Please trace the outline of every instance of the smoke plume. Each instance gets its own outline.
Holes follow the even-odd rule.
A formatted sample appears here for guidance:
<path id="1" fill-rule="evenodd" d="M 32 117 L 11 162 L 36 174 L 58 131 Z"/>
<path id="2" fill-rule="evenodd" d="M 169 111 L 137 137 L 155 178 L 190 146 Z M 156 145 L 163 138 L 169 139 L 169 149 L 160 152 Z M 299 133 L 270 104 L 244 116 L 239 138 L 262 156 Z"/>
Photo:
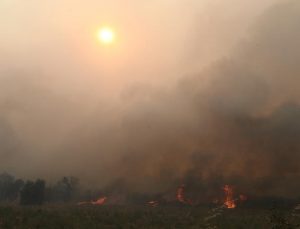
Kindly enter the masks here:
<path id="1" fill-rule="evenodd" d="M 96 89 L 92 86 L 89 96 L 78 90 L 79 84 L 74 88 L 67 84 L 60 85 L 53 83 L 56 88 L 60 86 L 65 90 L 51 90 L 50 84 L 31 75 L 22 77 L 14 82 L 14 75 L 23 73 L 15 73 L 1 79 L 0 106 L 1 112 L 0 119 L 1 165 L 3 169 L 30 176 L 58 177 L 67 174 L 78 176 L 89 185 L 105 186 L 121 180 L 123 185 L 130 190 L 148 192 L 162 192 L 172 189 L 182 183 L 208 194 L 228 183 L 238 186 L 243 192 L 258 195 L 298 196 L 300 186 L 300 63 L 300 2 L 295 0 L 273 5 L 256 18 L 254 24 L 232 50 L 199 70 L 176 77 L 164 78 L 164 83 L 159 85 L 138 82 L 127 85 L 118 96 L 107 104 L 105 96 L 93 94 Z M 197 39 L 193 39 L 195 48 L 198 52 Z M 193 51 L 189 60 L 198 56 Z"/>

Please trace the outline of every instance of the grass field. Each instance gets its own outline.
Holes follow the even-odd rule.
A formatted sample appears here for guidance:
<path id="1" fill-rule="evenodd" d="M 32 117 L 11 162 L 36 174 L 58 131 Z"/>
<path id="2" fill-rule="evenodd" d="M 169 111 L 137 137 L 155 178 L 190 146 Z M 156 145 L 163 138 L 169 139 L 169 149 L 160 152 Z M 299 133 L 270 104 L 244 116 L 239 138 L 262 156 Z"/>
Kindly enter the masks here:
<path id="1" fill-rule="evenodd" d="M 154 208 L 138 206 L 66 206 L 21 207 L 2 206 L 0 209 L 0 229 L 64 229 L 90 229 L 113 228 L 183 228 L 247 228 L 251 229 L 268 228 L 298 228 L 295 226 L 286 225 L 285 215 L 289 214 L 287 211 L 283 212 L 273 212 L 269 210 L 245 209 L 224 209 L 220 215 L 216 216 L 209 208 L 191 207 L 158 207 Z M 297 222 L 293 219 L 295 225 Z"/>

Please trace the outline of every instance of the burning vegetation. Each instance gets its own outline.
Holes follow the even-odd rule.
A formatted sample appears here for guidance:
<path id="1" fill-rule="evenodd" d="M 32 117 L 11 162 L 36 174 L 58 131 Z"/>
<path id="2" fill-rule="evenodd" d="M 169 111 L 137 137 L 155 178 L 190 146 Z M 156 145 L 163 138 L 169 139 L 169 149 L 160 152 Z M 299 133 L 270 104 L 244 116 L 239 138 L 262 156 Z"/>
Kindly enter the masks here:
<path id="1" fill-rule="evenodd" d="M 236 208 L 236 199 L 234 199 L 233 192 L 233 187 L 229 185 L 225 185 L 223 189 L 225 194 L 225 199 L 224 204 L 227 208 L 232 209 L 232 208 Z"/>
<path id="2" fill-rule="evenodd" d="M 1 88 L 0 104 L 1 168 L 26 177 L 47 177 L 51 170 L 51 181 L 65 174 L 73 174 L 87 180 L 86 185 L 103 187 L 117 179 L 123 179 L 130 184 L 130 192 L 162 192 L 176 190 L 176 186 L 183 182 L 191 189 L 190 183 L 199 184 L 199 193 L 210 199 L 220 197 L 214 194 L 225 184 L 230 183 L 244 188 L 251 195 L 260 195 L 281 196 L 294 198 L 299 195 L 300 161 L 300 91 L 299 84 L 300 66 L 296 61 L 300 59 L 299 30 L 300 12 L 299 1 L 286 1 L 288 3 L 273 7 L 265 12 L 262 18 L 258 19 L 253 32 L 235 49 L 193 74 L 170 78 L 170 83 L 165 78 L 159 87 L 141 84 L 133 85 L 127 84 L 122 93 L 113 92 L 112 100 L 101 98 L 102 90 L 94 90 L 86 97 L 80 93 L 75 98 L 69 83 L 69 76 L 65 79 L 66 87 L 45 83 L 44 77 L 35 72 L 11 71 L 4 68 L 0 84 Z M 50 191 L 55 193 L 53 198 L 69 201 L 68 182 L 63 181 Z M 193 200 L 193 204 L 198 203 L 197 196 L 185 192 L 185 187 L 180 187 L 177 192 L 177 203 L 192 204 L 186 196 Z M 226 190 L 228 207 L 233 207 L 237 202 L 230 199 L 230 190 Z M 185 179 L 191 173 L 197 174 L 199 179 L 188 183 Z M 81 83 L 91 78 L 84 74 Z M 33 160 L 28 169 L 26 160 Z M 93 95 L 94 91 L 100 91 L 99 97 Z M 97 101 L 88 101 L 95 96 Z M 99 175 L 106 178 L 99 180 Z M 279 33 L 283 39 L 277 38 Z"/>
<path id="3" fill-rule="evenodd" d="M 160 194 L 155 196 L 159 196 L 156 199 L 146 200 L 152 196 L 145 196 L 142 198 L 137 198 L 140 199 L 135 201 L 130 197 L 122 194 L 123 198 L 120 198 L 121 193 L 110 194 L 110 197 L 104 196 L 97 198 L 99 199 L 88 201 L 78 202 L 78 205 L 82 206 L 83 205 L 95 205 L 100 206 L 105 204 L 108 205 L 122 205 L 127 204 L 125 205 L 138 204 L 145 204 L 150 207 L 156 207 L 160 205 L 167 205 L 179 203 L 184 205 L 188 205 L 199 206 L 208 204 L 210 202 L 218 206 L 224 207 L 229 209 L 233 209 L 237 207 L 239 202 L 240 203 L 247 200 L 247 196 L 243 194 L 236 196 L 234 192 L 234 189 L 232 185 L 226 185 L 222 188 L 224 197 L 223 199 L 217 197 L 212 200 L 208 202 L 203 201 L 199 201 L 199 198 L 201 198 L 201 193 L 198 193 L 198 195 L 194 194 L 195 198 L 198 196 L 198 200 L 193 201 L 186 197 L 185 188 L 186 190 L 186 185 L 182 184 L 177 188 L 176 193 L 176 198 L 167 198 L 167 196 L 172 196 L 166 192 L 164 195 Z M 193 189 L 192 192 L 196 193 Z M 124 199 L 128 199 L 125 202 Z"/>
<path id="4" fill-rule="evenodd" d="M 100 197 L 100 198 L 94 201 L 92 200 L 93 201 L 88 201 L 78 202 L 78 205 L 101 205 L 105 204 L 105 203 L 107 199 L 107 197 Z"/>
<path id="5" fill-rule="evenodd" d="M 223 187 L 224 195 L 225 195 L 224 204 L 228 209 L 233 209 L 237 207 L 237 203 L 238 201 L 242 202 L 247 200 L 248 199 L 246 195 L 242 194 L 241 194 L 237 197 L 236 198 L 234 194 L 234 190 L 233 186 L 227 184 Z"/>
<path id="6" fill-rule="evenodd" d="M 177 192 L 177 193 L 176 197 L 179 202 L 185 204 L 192 205 L 192 201 L 191 200 L 186 198 L 185 195 L 185 186 L 183 183 L 182 185 L 178 187 Z"/>

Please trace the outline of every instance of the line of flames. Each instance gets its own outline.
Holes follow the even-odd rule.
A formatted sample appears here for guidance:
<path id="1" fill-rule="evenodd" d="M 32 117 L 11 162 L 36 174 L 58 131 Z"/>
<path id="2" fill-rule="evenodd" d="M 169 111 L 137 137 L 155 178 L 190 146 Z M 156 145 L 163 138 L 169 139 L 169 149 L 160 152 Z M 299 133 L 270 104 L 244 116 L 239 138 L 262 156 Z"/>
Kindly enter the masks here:
<path id="1" fill-rule="evenodd" d="M 241 194 L 240 193 L 239 198 L 234 198 L 234 194 L 233 187 L 230 185 L 225 185 L 223 188 L 224 194 L 225 196 L 223 204 L 226 208 L 231 209 L 236 208 L 238 200 L 239 201 L 243 201 L 247 200 L 247 196 Z M 179 186 L 176 193 L 176 198 L 178 202 L 185 204 L 192 205 L 193 203 L 191 200 L 186 198 L 185 195 L 185 186 L 184 184 L 180 186 Z M 79 202 L 78 205 L 104 205 L 106 202 L 108 198 L 104 196 L 105 197 L 101 197 L 94 201 L 93 200 L 91 201 Z M 147 205 L 152 207 L 156 207 L 159 205 L 159 201 L 155 200 L 150 200 L 152 201 L 147 202 Z"/>

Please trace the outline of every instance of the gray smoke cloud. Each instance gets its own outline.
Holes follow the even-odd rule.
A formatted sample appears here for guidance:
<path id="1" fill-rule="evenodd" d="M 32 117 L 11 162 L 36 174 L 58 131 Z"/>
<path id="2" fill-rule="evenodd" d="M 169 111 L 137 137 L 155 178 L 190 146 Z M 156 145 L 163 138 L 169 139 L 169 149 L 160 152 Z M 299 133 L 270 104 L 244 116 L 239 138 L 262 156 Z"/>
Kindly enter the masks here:
<path id="1" fill-rule="evenodd" d="M 231 51 L 204 67 L 196 73 L 189 74 L 169 82 L 156 86 L 145 83 L 132 84 L 124 89 L 120 95 L 120 99 L 108 103 L 100 96 L 96 99 L 76 92 L 72 94 L 72 89 L 62 86 L 63 90 L 52 89 L 48 84 L 33 76 L 24 76 L 15 81 L 14 75 L 23 73 L 10 73 L 10 77 L 1 78 L 0 108 L 1 168 L 31 177 L 55 178 L 68 174 L 78 176 L 89 185 L 104 186 L 121 179 L 131 189 L 137 191 L 157 192 L 171 189 L 180 183 L 186 183 L 206 190 L 219 187 L 226 183 L 233 183 L 246 192 L 259 195 L 274 195 L 297 196 L 300 185 L 299 181 L 300 169 L 298 162 L 300 158 L 300 66 L 298 62 L 300 58 L 300 3 L 296 1 L 287 1 L 268 8 L 261 16 L 257 17 L 255 24 Z M 198 58 L 197 52 L 193 51 L 190 58 Z M 194 50 L 199 50 L 196 39 Z"/>

